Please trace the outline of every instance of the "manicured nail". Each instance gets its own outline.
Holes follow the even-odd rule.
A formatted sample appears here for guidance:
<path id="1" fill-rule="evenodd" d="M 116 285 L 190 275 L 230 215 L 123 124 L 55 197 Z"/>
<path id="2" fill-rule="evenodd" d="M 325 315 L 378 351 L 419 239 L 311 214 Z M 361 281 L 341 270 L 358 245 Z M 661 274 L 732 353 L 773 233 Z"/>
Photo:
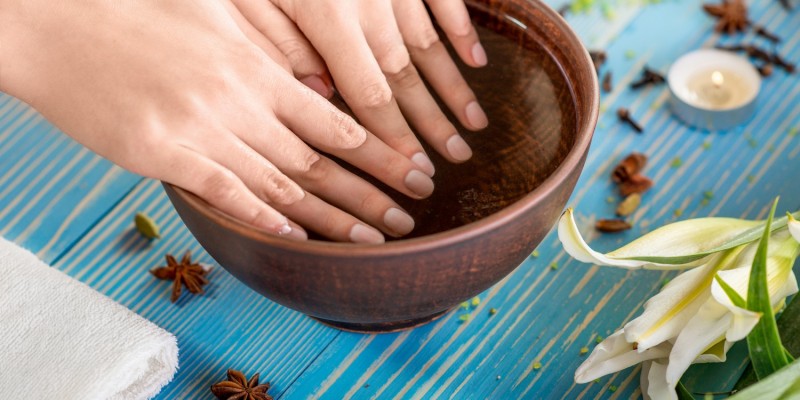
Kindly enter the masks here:
<path id="1" fill-rule="evenodd" d="M 382 234 L 378 231 L 361 224 L 356 224 L 351 228 L 349 237 L 352 242 L 359 243 L 370 243 L 377 244 L 384 243 L 385 240 Z"/>
<path id="2" fill-rule="evenodd" d="M 408 234 L 414 229 L 415 223 L 412 217 L 403 211 L 397 208 L 389 208 L 384 215 L 384 222 L 387 228 L 400 236 Z"/>
<path id="3" fill-rule="evenodd" d="M 418 170 L 412 170 L 406 175 L 405 184 L 409 190 L 421 198 L 428 197 L 433 192 L 434 186 L 433 181 L 424 173 Z"/>
<path id="4" fill-rule="evenodd" d="M 292 230 L 287 234 L 283 234 L 282 236 L 293 239 L 302 241 L 308 239 L 307 233 L 302 227 L 291 221 L 289 221 L 289 225 Z"/>
<path id="5" fill-rule="evenodd" d="M 465 161 L 471 158 L 472 154 L 473 154 L 471 149 L 467 143 L 463 139 L 460 135 L 456 134 L 451 136 L 446 143 L 446 147 L 449 154 L 455 159 L 459 161 Z"/>
<path id="6" fill-rule="evenodd" d="M 299 80 L 307 86 L 322 96 L 328 98 L 331 94 L 331 90 L 327 84 L 317 75 L 310 75 Z"/>
<path id="7" fill-rule="evenodd" d="M 432 177 L 435 173 L 435 168 L 433 164 L 427 155 L 421 152 L 418 152 L 411 157 L 411 161 L 421 168 L 423 172 L 425 172 L 428 176 Z"/>
<path id="8" fill-rule="evenodd" d="M 488 119 L 486 115 L 480 106 L 476 101 L 471 101 L 465 108 L 465 112 L 467 120 L 472 127 L 476 129 L 481 129 L 485 128 L 488 124 Z"/>
<path id="9" fill-rule="evenodd" d="M 485 66 L 488 62 L 486 53 L 482 45 L 478 41 L 472 48 L 472 53 L 473 61 L 480 66 Z"/>
<path id="10" fill-rule="evenodd" d="M 291 226 L 287 223 L 284 224 L 278 228 L 278 232 L 277 230 L 278 235 L 284 236 L 289 235 L 292 231 L 293 230 Z"/>

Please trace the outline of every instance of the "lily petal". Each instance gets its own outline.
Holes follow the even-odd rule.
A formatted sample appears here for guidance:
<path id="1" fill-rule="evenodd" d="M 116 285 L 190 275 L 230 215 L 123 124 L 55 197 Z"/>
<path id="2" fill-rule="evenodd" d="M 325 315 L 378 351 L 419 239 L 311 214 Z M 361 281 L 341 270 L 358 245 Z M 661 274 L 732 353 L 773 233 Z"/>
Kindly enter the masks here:
<path id="1" fill-rule="evenodd" d="M 558 231 L 559 239 L 567 252 L 574 258 L 584 262 L 632 269 L 639 268 L 680 269 L 702 264 L 702 260 L 712 253 L 741 245 L 735 243 L 745 235 L 755 231 L 764 222 L 730 218 L 705 218 L 686 220 L 666 225 L 647 234 L 620 248 L 607 254 L 603 254 L 593 250 L 582 237 L 575 222 L 573 210 L 569 207 L 559 220 Z M 753 240 L 759 238 L 755 235 Z"/>
<path id="2" fill-rule="evenodd" d="M 586 383 L 598 378 L 627 368 L 643 361 L 660 358 L 667 358 L 672 347 L 671 343 L 663 343 L 658 346 L 654 347 L 642 352 L 639 352 L 633 349 L 633 344 L 626 341 L 621 330 L 611 335 L 598 345 L 594 349 L 588 358 L 580 365 L 575 374 L 575 383 Z"/>
<path id="3" fill-rule="evenodd" d="M 670 354 L 666 375 L 667 382 L 674 388 L 680 378 L 689 367 L 698 357 L 722 339 L 731 324 L 732 317 L 725 307 L 713 300 L 707 302 L 689 322 L 685 328 L 679 335 L 674 344 L 673 350 Z"/>
<path id="4" fill-rule="evenodd" d="M 674 400 L 678 399 L 677 394 L 675 389 L 675 385 L 670 385 L 666 380 L 666 374 L 667 366 L 658 361 L 650 361 L 643 363 L 640 381 L 641 389 L 644 400 L 660 400 L 665 399 Z"/>
<path id="5" fill-rule="evenodd" d="M 788 225 L 789 231 L 796 241 L 800 242 L 800 222 L 794 218 L 790 213 L 788 216 Z"/>

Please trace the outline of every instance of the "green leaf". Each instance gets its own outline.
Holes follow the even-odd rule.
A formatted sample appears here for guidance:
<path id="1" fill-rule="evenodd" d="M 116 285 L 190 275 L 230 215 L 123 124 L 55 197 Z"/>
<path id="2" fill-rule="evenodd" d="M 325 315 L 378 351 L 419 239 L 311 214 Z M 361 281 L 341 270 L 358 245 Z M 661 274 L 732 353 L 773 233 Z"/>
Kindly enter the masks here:
<path id="1" fill-rule="evenodd" d="M 796 399 L 800 398 L 800 359 L 781 369 L 776 372 L 730 397 L 729 400 L 751 400 L 755 399 L 762 400 L 781 400 Z"/>
<path id="2" fill-rule="evenodd" d="M 135 225 L 137 229 L 141 235 L 148 239 L 156 239 L 160 238 L 159 228 L 155 221 L 145 214 L 143 213 L 137 213 L 134 218 Z"/>
<path id="3" fill-rule="evenodd" d="M 676 391 L 678 398 L 678 400 L 695 400 L 694 396 L 689 392 L 683 384 L 679 381 L 676 387 Z"/>
<path id="4" fill-rule="evenodd" d="M 738 307 L 742 308 L 746 308 L 746 301 L 730 286 L 717 274 L 714 277 L 714 278 L 724 291 L 733 304 Z"/>
<path id="5" fill-rule="evenodd" d="M 788 364 L 778 332 L 769 295 L 767 283 L 767 258 L 768 244 L 771 231 L 771 225 L 777 204 L 777 198 L 773 204 L 754 258 L 749 280 L 747 302 L 747 309 L 756 312 L 760 312 L 762 316 L 747 338 L 750 358 L 758 378 L 763 379 Z"/>

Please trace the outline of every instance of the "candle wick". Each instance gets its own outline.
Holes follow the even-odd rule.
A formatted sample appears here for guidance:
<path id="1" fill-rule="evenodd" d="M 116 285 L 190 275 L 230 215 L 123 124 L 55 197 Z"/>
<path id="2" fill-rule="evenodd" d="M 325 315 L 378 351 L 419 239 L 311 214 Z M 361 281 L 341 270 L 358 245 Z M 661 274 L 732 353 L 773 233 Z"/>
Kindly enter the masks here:
<path id="1" fill-rule="evenodd" d="M 724 78 L 723 74 L 719 71 L 714 71 L 711 76 L 711 78 L 713 85 L 717 88 L 718 88 L 722 86 L 724 82 Z"/>

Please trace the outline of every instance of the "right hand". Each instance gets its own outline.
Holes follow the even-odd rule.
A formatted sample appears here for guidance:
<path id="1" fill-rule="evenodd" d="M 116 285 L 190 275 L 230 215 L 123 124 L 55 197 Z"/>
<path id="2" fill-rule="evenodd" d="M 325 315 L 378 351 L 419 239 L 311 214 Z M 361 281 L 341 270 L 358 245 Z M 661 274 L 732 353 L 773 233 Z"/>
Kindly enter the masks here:
<path id="1" fill-rule="evenodd" d="M 334 240 L 379 243 L 384 237 L 375 227 L 392 236 L 404 235 L 413 229 L 414 221 L 386 195 L 317 152 L 315 148 L 345 160 L 412 198 L 425 198 L 434 190 L 430 177 L 406 157 L 391 148 L 290 75 L 288 61 L 268 42 L 256 44 L 248 38 L 219 0 L 173 1 L 161 0 L 53 2 L 42 0 L 0 0 L 4 11 L 0 17 L 1 89 L 29 103 L 59 128 L 94 151 L 133 172 L 172 183 L 194 193 L 227 214 L 263 230 L 302 239 L 306 233 L 289 219 Z"/>

